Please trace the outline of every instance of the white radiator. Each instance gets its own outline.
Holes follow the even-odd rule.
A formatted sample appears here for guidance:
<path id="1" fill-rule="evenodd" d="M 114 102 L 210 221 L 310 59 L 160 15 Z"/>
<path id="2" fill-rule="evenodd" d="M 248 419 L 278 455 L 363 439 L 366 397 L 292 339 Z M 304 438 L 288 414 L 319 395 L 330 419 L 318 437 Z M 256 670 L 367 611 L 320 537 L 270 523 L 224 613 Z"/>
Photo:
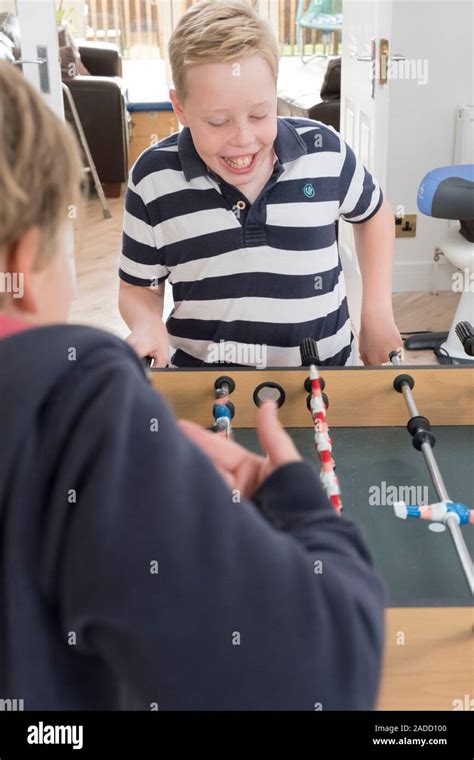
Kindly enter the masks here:
<path id="1" fill-rule="evenodd" d="M 474 164 L 474 106 L 464 106 L 456 109 L 456 124 L 455 137 L 454 164 Z"/>

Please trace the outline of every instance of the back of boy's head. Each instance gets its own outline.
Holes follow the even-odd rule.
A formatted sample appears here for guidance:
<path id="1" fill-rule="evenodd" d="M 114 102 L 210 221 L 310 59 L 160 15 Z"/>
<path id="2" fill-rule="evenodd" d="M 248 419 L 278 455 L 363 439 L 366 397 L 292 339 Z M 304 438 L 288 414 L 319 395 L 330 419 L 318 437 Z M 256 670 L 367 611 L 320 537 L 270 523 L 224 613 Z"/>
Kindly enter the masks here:
<path id="1" fill-rule="evenodd" d="M 279 51 L 278 43 L 269 24 L 256 13 L 247 0 L 205 0 L 190 7 L 186 13 L 182 16 L 169 41 L 168 50 L 174 88 L 179 99 L 183 104 L 188 94 L 186 83 L 186 72 L 194 65 L 209 63 L 222 63 L 257 54 L 264 58 L 270 66 L 275 83 L 278 77 Z"/>
<path id="2" fill-rule="evenodd" d="M 10 64 L 0 60 L 0 273 L 6 252 L 32 227 L 37 226 L 40 230 L 40 248 L 34 268 L 41 269 L 56 251 L 57 236 L 67 219 L 68 208 L 79 203 L 82 167 L 77 144 L 71 131 L 52 111 L 41 96 L 19 71 Z"/>

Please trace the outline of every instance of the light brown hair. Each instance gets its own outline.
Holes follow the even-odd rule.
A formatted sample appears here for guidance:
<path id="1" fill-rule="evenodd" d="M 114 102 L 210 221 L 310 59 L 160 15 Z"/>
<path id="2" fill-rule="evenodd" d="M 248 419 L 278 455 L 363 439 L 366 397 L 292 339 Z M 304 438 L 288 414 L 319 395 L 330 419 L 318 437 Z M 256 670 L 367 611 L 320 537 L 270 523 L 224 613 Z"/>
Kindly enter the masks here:
<path id="1" fill-rule="evenodd" d="M 76 140 L 69 127 L 56 116 L 41 96 L 19 71 L 10 64 L 0 61 L 0 272 L 2 268 L 2 260 L 9 248 L 18 241 L 27 230 L 36 225 L 40 231 L 40 248 L 34 268 L 41 269 L 56 252 L 58 234 L 66 221 L 69 208 L 78 209 L 81 199 L 82 164 Z"/>
<path id="2" fill-rule="evenodd" d="M 188 94 L 186 83 L 186 74 L 189 68 L 195 65 L 207 63 L 221 63 L 256 54 L 265 59 L 270 66 L 275 83 L 277 82 L 279 61 L 279 46 L 271 27 L 265 20 L 261 18 L 246 0 L 205 0 L 190 7 L 179 21 L 169 41 L 168 50 L 173 82 L 178 98 L 183 104 Z"/>

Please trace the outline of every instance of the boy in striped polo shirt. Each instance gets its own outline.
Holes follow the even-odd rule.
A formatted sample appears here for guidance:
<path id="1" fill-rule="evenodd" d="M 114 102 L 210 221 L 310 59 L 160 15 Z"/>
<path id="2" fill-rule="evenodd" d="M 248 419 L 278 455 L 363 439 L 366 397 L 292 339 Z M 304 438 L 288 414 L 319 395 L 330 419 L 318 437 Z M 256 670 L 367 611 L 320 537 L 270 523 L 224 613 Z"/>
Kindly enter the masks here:
<path id="1" fill-rule="evenodd" d="M 131 169 L 124 219 L 123 249 L 120 265 L 120 310 L 131 331 L 128 340 L 140 356 L 152 355 L 156 366 L 168 365 L 171 345 L 173 366 L 203 366 L 210 364 L 265 366 L 299 366 L 299 345 L 306 336 L 316 338 L 322 365 L 343 365 L 351 361 L 352 339 L 343 274 L 338 252 L 335 221 L 340 217 L 354 224 L 355 241 L 363 280 L 363 296 L 359 350 L 365 364 L 386 362 L 389 352 L 402 344 L 394 322 L 391 301 L 391 277 L 394 246 L 394 218 L 378 184 L 335 130 L 314 120 L 276 117 L 279 46 L 269 26 L 242 0 L 223 2 L 206 0 L 185 12 L 169 41 L 169 53 L 174 85 L 169 97 L 184 129 L 145 151 Z M 173 286 L 174 308 L 165 326 L 162 320 L 165 279 Z"/>

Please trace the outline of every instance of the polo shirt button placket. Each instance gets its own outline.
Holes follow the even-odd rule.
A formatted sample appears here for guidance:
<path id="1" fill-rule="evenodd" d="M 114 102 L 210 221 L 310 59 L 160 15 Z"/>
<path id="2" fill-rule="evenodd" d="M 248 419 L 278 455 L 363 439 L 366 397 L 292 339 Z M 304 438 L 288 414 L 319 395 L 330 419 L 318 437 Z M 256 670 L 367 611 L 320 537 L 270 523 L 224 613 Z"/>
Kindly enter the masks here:
<path id="1" fill-rule="evenodd" d="M 242 200 L 238 200 L 233 209 L 236 216 L 239 221 L 241 220 L 242 213 L 246 208 L 247 204 Z"/>

